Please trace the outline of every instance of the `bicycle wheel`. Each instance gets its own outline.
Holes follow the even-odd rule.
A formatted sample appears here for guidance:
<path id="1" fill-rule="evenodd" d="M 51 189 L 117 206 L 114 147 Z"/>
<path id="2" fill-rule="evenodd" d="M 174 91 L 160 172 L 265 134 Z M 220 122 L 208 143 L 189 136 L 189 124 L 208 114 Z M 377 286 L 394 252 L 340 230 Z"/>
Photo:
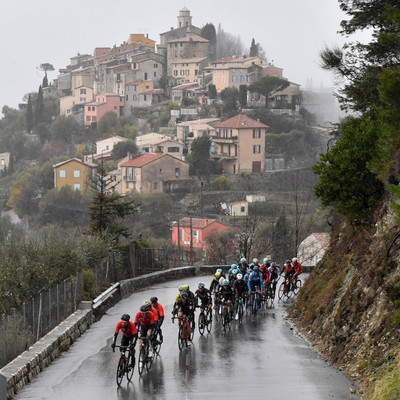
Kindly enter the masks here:
<path id="1" fill-rule="evenodd" d="M 132 380 L 133 372 L 134 374 L 135 362 L 135 358 L 134 353 L 129 352 L 128 360 L 127 363 L 126 368 L 126 372 L 127 378 L 129 382 Z M 132 351 L 134 351 L 133 349 Z"/>
<path id="2" fill-rule="evenodd" d="M 121 383 L 125 372 L 125 362 L 126 364 L 125 356 L 121 355 L 117 367 L 116 376 L 116 380 L 118 387 Z"/>
<path id="3" fill-rule="evenodd" d="M 158 355 L 160 350 L 161 344 L 158 339 L 158 334 L 157 332 L 154 336 L 154 337 L 151 342 L 151 346 L 154 356 L 156 356 Z"/>
<path id="4" fill-rule="evenodd" d="M 211 332 L 212 326 L 212 313 L 207 309 L 206 308 L 205 319 L 206 327 L 209 334 Z"/>
<path id="5" fill-rule="evenodd" d="M 203 335 L 205 330 L 205 314 L 206 313 L 202 312 L 199 314 L 198 321 L 198 327 L 200 335 Z"/>
<path id="6" fill-rule="evenodd" d="M 142 342 L 142 344 L 139 355 L 138 368 L 138 372 L 140 376 L 142 375 L 144 370 L 146 366 L 146 360 L 147 356 L 145 346 Z"/>
<path id="7" fill-rule="evenodd" d="M 193 315 L 192 319 L 187 323 L 189 323 L 191 327 L 191 331 L 189 339 L 192 343 L 194 335 L 195 331 L 195 316 Z"/>
<path id="8" fill-rule="evenodd" d="M 154 360 L 154 358 L 150 353 L 150 344 L 149 341 L 146 345 L 146 352 L 145 350 L 146 355 L 145 362 L 146 370 L 149 371 L 151 367 Z"/>
<path id="9" fill-rule="evenodd" d="M 278 299 L 281 300 L 283 299 L 285 292 L 285 286 L 284 282 L 282 282 L 279 287 L 278 292 Z"/>
<path id="10" fill-rule="evenodd" d="M 301 280 L 297 279 L 299 280 L 296 280 L 294 290 L 294 295 L 297 295 L 299 292 L 301 288 L 302 284 Z"/>

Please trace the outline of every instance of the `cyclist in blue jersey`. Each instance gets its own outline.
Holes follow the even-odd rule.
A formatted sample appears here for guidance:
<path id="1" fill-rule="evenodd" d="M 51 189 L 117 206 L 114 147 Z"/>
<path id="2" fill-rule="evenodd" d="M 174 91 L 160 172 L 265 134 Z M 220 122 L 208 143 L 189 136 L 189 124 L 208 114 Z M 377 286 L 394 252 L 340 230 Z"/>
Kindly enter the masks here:
<path id="1" fill-rule="evenodd" d="M 253 305 L 254 297 L 254 293 L 256 289 L 257 288 L 262 291 L 263 289 L 263 284 L 262 275 L 259 270 L 259 266 L 254 266 L 254 270 L 250 274 L 248 280 L 248 285 L 250 293 L 251 301 L 251 305 Z"/>

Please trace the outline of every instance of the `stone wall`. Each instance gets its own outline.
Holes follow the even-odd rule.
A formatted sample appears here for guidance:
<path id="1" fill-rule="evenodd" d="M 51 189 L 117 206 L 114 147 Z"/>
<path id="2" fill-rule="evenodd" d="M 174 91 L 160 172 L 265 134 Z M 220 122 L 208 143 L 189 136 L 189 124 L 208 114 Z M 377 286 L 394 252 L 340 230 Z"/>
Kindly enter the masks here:
<path id="1" fill-rule="evenodd" d="M 29 382 L 63 352 L 69 349 L 72 343 L 89 328 L 95 319 L 91 306 L 91 302 L 83 302 L 80 310 L 78 310 L 61 323 L 49 333 L 23 353 L 0 370 L 0 400 L 10 399 L 24 386 Z M 137 290 L 151 285 L 170 280 L 179 279 L 189 276 L 213 274 L 218 266 L 189 266 L 164 271 L 156 272 L 120 282 L 120 296 L 123 298 L 129 296 Z M 230 268 L 225 266 L 224 271 Z"/>

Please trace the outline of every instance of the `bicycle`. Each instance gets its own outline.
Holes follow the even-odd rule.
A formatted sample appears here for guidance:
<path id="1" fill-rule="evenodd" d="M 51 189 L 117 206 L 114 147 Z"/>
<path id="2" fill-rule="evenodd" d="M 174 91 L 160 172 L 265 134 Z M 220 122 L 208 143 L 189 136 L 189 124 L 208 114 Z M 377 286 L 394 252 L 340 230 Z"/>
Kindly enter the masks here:
<path id="1" fill-rule="evenodd" d="M 154 359 L 150 354 L 150 338 L 146 336 L 147 337 L 142 337 L 138 338 L 143 341 L 142 342 L 139 354 L 138 366 L 138 370 L 140 377 L 145 369 L 149 371 Z"/>
<path id="2" fill-rule="evenodd" d="M 265 306 L 268 307 L 272 307 L 274 302 L 275 294 L 275 292 L 273 288 L 273 284 L 272 281 L 268 281 L 265 293 Z"/>
<path id="3" fill-rule="evenodd" d="M 243 299 L 241 296 L 237 298 L 237 307 L 236 305 L 237 313 L 237 318 L 240 324 L 242 323 L 244 312 L 244 308 Z"/>
<path id="4" fill-rule="evenodd" d="M 217 322 L 221 315 L 221 302 L 217 297 L 214 302 L 214 307 L 215 319 Z"/>
<path id="5" fill-rule="evenodd" d="M 249 294 L 249 300 L 248 304 L 249 306 L 248 308 L 253 315 L 256 315 L 258 311 L 260 308 L 260 300 L 261 294 L 259 289 L 257 287 L 255 291 L 250 291 Z M 253 293 L 254 297 L 253 303 L 251 303 L 251 296 Z"/>
<path id="6" fill-rule="evenodd" d="M 229 310 L 229 306 L 227 301 L 222 300 L 221 304 L 225 307 L 224 308 L 222 315 L 222 322 L 224 331 L 225 333 L 228 328 L 230 331 L 230 324 L 232 320 L 232 312 Z"/>
<path id="7" fill-rule="evenodd" d="M 154 329 L 154 333 L 151 336 L 151 345 L 154 355 L 158 356 L 160 352 L 163 341 L 163 339 L 161 327 L 157 327 L 158 328 Z"/>
<path id="8" fill-rule="evenodd" d="M 120 386 L 124 375 L 126 374 L 127 380 L 131 382 L 135 366 L 135 352 L 134 345 L 130 344 L 129 346 L 115 346 L 119 348 L 121 353 L 117 367 L 116 378 L 117 385 Z"/>
<path id="9" fill-rule="evenodd" d="M 281 300 L 285 297 L 290 298 L 292 294 L 297 295 L 300 290 L 302 283 L 300 279 L 296 278 L 295 282 L 291 276 L 288 280 L 286 278 L 281 284 L 279 287 L 278 294 L 278 299 Z"/>
<path id="10" fill-rule="evenodd" d="M 205 307 L 198 306 L 201 310 L 201 311 L 198 318 L 198 327 L 200 335 L 204 335 L 205 330 L 207 330 L 209 334 L 211 332 L 212 322 L 212 314 L 209 309 L 208 306 L 203 306 Z"/>
<path id="11" fill-rule="evenodd" d="M 173 324 L 176 318 L 179 320 L 178 339 L 178 347 L 180 351 L 184 348 L 182 347 L 188 347 L 188 342 L 190 341 L 190 337 L 188 328 L 190 323 L 187 317 L 185 315 L 181 318 L 177 317 L 173 317 L 172 316 L 172 320 Z"/>

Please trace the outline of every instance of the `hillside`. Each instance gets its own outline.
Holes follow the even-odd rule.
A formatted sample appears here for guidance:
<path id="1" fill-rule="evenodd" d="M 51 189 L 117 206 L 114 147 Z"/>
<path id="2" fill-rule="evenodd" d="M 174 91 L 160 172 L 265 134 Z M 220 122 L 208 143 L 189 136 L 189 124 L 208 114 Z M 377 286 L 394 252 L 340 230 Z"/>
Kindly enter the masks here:
<path id="1" fill-rule="evenodd" d="M 333 364 L 344 370 L 358 383 L 368 399 L 400 399 L 399 369 L 400 309 L 400 245 L 399 228 L 388 202 L 388 195 L 378 209 L 374 223 L 370 225 L 352 226 L 342 220 L 334 224 L 330 248 L 319 266 L 315 269 L 307 280 L 295 305 L 290 309 L 289 314 L 299 331 Z"/>

